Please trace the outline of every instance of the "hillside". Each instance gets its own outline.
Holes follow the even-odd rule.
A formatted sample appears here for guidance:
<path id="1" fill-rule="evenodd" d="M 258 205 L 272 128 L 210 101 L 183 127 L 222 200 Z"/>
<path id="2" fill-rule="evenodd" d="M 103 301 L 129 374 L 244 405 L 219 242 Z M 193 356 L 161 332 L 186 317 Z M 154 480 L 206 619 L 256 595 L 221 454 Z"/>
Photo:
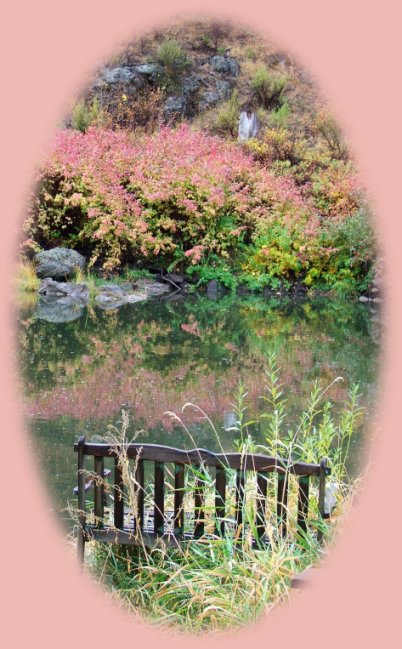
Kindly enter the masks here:
<path id="1" fill-rule="evenodd" d="M 232 289 L 241 284 L 251 290 L 277 290 L 293 286 L 351 294 L 370 291 L 375 273 L 375 245 L 365 192 L 347 143 L 309 76 L 289 56 L 261 37 L 231 25 L 203 21 L 171 26 L 154 31 L 127 45 L 112 60 L 104 61 L 89 82 L 86 93 L 74 103 L 41 171 L 37 195 L 27 219 L 25 249 L 27 253 L 62 245 L 74 248 L 88 257 L 90 267 L 104 274 L 120 272 L 126 267 L 156 272 L 176 270 L 202 285 L 213 279 Z M 256 114 L 259 128 L 255 138 L 238 142 L 239 116 L 244 109 Z"/>
<path id="2" fill-rule="evenodd" d="M 131 43 L 111 60 L 105 61 L 91 81 L 85 100 L 88 106 L 95 98 L 99 108 L 107 112 L 115 122 L 127 127 L 152 127 L 161 122 L 168 123 L 184 119 L 225 136 L 237 136 L 236 121 L 241 108 L 246 106 L 257 110 L 261 126 L 284 126 L 299 137 L 316 137 L 315 121 L 323 103 L 307 73 L 289 56 L 261 37 L 228 24 L 202 21 L 177 25 L 154 31 Z"/>

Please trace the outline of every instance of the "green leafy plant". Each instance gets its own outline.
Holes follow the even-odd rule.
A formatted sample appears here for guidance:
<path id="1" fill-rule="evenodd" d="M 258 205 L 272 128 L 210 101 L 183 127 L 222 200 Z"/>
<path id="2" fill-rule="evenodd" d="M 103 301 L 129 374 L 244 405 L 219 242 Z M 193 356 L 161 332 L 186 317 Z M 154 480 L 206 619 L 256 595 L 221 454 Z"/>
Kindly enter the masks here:
<path id="1" fill-rule="evenodd" d="M 187 270 L 187 273 L 190 277 L 194 275 L 197 279 L 197 285 L 200 286 L 206 285 L 209 281 L 213 280 L 217 281 L 230 291 L 234 292 L 238 285 L 238 280 L 233 273 L 233 271 L 229 265 L 221 262 L 217 257 L 215 262 L 210 259 L 208 262 L 202 265 L 194 265 Z"/>
<path id="2" fill-rule="evenodd" d="M 334 118 L 328 111 L 320 111 L 317 116 L 315 123 L 315 127 L 329 148 L 333 156 L 340 159 L 348 159 L 348 153 L 346 143 L 341 131 Z"/>
<path id="3" fill-rule="evenodd" d="M 270 122 L 275 128 L 280 129 L 287 129 L 290 112 L 290 108 L 289 103 L 285 100 L 283 100 L 282 104 L 277 108 L 271 112 L 269 118 Z"/>
<path id="4" fill-rule="evenodd" d="M 251 79 L 251 87 L 259 104 L 264 107 L 274 109 L 278 109 L 283 103 L 284 99 L 283 94 L 287 85 L 287 77 L 284 75 L 273 75 L 264 64 L 256 64 Z"/>
<path id="5" fill-rule="evenodd" d="M 180 44 L 174 39 L 167 39 L 160 44 L 157 53 L 157 60 L 163 67 L 163 78 L 166 85 L 170 87 L 177 85 L 179 79 L 188 65 L 189 65 L 189 61 Z"/>
<path id="6" fill-rule="evenodd" d="M 240 111 L 241 108 L 238 91 L 234 90 L 230 98 L 224 102 L 217 108 L 212 111 L 212 118 L 209 127 L 211 131 L 218 134 L 218 135 L 225 136 L 237 137 Z"/>
<path id="7" fill-rule="evenodd" d="M 71 115 L 71 125 L 74 129 L 82 132 L 86 132 L 90 125 L 94 123 L 99 118 L 101 110 L 98 100 L 95 97 L 89 104 L 83 99 L 79 100 L 74 106 Z"/>

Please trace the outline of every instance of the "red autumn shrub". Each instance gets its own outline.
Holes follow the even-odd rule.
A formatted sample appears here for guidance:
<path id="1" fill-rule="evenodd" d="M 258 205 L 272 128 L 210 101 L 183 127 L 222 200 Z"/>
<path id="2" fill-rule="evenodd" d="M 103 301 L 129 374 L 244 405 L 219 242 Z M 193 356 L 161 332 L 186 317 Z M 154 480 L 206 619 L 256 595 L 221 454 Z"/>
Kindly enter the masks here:
<path id="1" fill-rule="evenodd" d="M 176 129 L 164 128 L 150 135 L 134 134 L 122 131 L 114 132 L 91 128 L 85 133 L 65 130 L 58 133 L 48 157 L 40 171 L 38 193 L 27 224 L 28 236 L 43 246 L 67 244 L 89 251 L 91 264 L 100 261 L 105 269 L 112 269 L 127 261 L 145 257 L 151 260 L 158 258 L 160 266 L 177 263 L 183 267 L 199 262 L 204 255 L 213 253 L 225 259 L 243 241 L 247 241 L 265 223 L 281 220 L 288 222 L 310 214 L 314 219 L 314 211 L 291 179 L 276 177 L 257 163 L 236 144 L 182 126 Z"/>

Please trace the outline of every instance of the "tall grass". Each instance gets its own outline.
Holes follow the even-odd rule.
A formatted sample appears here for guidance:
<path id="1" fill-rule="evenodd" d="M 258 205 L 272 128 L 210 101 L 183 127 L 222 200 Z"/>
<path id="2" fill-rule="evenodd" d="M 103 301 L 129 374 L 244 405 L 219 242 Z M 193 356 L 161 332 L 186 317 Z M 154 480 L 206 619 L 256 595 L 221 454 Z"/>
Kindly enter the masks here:
<path id="1" fill-rule="evenodd" d="M 17 264 L 16 281 L 18 291 L 23 292 L 34 292 L 38 290 L 40 284 L 40 280 L 36 274 L 35 266 L 33 262 L 27 260 L 21 261 Z"/>
<path id="2" fill-rule="evenodd" d="M 122 604 L 141 613 L 156 625 L 167 625 L 191 632 L 209 632 L 241 625 L 254 621 L 287 598 L 291 578 L 294 574 L 320 561 L 343 513 L 351 502 L 359 481 L 348 477 L 347 462 L 351 440 L 357 429 L 362 410 L 359 406 L 357 386 L 351 389 L 349 399 L 340 413 L 334 414 L 328 397 L 331 385 L 324 389 L 314 384 L 308 403 L 295 424 L 289 421 L 285 392 L 274 357 L 270 355 L 267 362 L 264 388 L 261 398 L 264 405 L 259 421 L 265 432 L 266 444 L 257 446 L 249 430 L 254 422 L 248 419 L 247 392 L 244 386 L 239 385 L 233 406 L 237 421 L 232 428 L 235 446 L 240 453 L 261 452 L 291 461 L 299 460 L 316 463 L 324 456 L 328 457 L 332 471 L 331 480 L 337 487 L 337 511 L 329 524 L 318 515 L 317 498 L 317 485 L 311 480 L 308 531 L 301 535 L 297 525 L 297 482 L 289 477 L 288 532 L 286 539 L 277 533 L 275 506 L 275 476 L 269 473 L 267 489 L 266 543 L 256 543 L 255 515 L 256 489 L 255 480 L 247 480 L 244 501 L 244 523 L 239 534 L 215 535 L 214 483 L 206 468 L 191 469 L 186 473 L 185 500 L 193 498 L 195 479 L 202 479 L 205 498 L 205 534 L 196 542 L 192 541 L 179 549 L 168 549 L 162 541 L 152 550 L 147 550 L 139 538 L 139 547 L 133 547 L 92 543 L 88 558 L 91 571 L 99 581 L 114 593 Z M 128 440 L 128 415 L 124 412 L 120 428 L 110 427 L 105 440 L 120 448 L 119 462 L 122 469 L 126 502 L 134 519 L 138 516 L 135 466 L 131 465 L 123 449 Z M 236 485 L 234 471 L 228 469 L 226 522 L 229 529 L 236 530 L 233 523 Z M 211 432 L 220 446 L 219 433 L 205 414 L 192 404 L 185 404 L 182 409 L 195 408 L 211 424 Z M 152 506 L 153 485 L 148 483 L 145 490 L 145 508 Z M 196 446 L 180 415 L 170 413 L 182 426 L 192 445 Z M 167 487 L 166 511 L 173 508 L 171 488 Z M 324 544 L 318 543 L 317 534 L 319 530 L 324 534 Z M 175 474 L 167 472 L 172 484 Z"/>

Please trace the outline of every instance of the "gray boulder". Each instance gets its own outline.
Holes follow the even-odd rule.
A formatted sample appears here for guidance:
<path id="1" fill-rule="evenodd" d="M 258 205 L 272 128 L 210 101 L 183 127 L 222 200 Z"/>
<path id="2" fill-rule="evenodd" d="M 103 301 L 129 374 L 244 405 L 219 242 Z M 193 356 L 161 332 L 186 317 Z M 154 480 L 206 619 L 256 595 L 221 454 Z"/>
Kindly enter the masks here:
<path id="1" fill-rule="evenodd" d="M 79 319 L 84 313 L 83 307 L 72 299 L 70 302 L 57 300 L 50 300 L 40 297 L 33 317 L 53 323 L 61 323 L 73 321 Z"/>
<path id="2" fill-rule="evenodd" d="M 145 292 L 147 298 L 158 297 L 170 292 L 171 289 L 169 285 L 162 282 L 144 278 L 136 281 L 135 288 Z"/>
<path id="3" fill-rule="evenodd" d="M 239 72 L 239 65 L 236 59 L 230 57 L 228 58 L 229 64 L 229 71 L 230 75 L 234 77 L 238 76 Z"/>
<path id="4" fill-rule="evenodd" d="M 144 64 L 138 65 L 134 67 L 134 71 L 140 75 L 145 76 L 149 81 L 154 81 L 161 75 L 163 70 L 161 66 L 157 64 L 153 64 L 149 63 L 150 64 Z"/>
<path id="5" fill-rule="evenodd" d="M 85 266 L 85 257 L 74 250 L 60 247 L 55 248 L 35 254 L 36 272 L 39 278 L 66 278 L 72 275 L 76 269 L 84 270 Z"/>
<path id="6" fill-rule="evenodd" d="M 137 294 L 133 293 L 128 295 L 123 295 L 119 297 L 111 293 L 105 292 L 101 292 L 95 297 L 95 301 L 98 307 L 105 310 L 118 308 L 126 304 L 132 304 L 138 302 L 145 301 L 148 297 L 144 294 Z"/>
<path id="7" fill-rule="evenodd" d="M 186 107 L 186 98 L 183 96 L 170 96 L 166 101 L 164 105 L 164 109 L 163 109 L 165 117 L 169 117 L 173 115 L 184 114 Z"/>
<path id="8" fill-rule="evenodd" d="M 229 72 L 229 67 L 228 58 L 224 56 L 216 55 L 211 58 L 211 65 L 212 69 L 216 71 L 221 73 L 225 73 Z"/>
<path id="9" fill-rule="evenodd" d="M 146 279 L 139 279 L 135 283 L 115 284 L 103 284 L 95 298 L 96 305 L 103 309 L 111 309 L 118 308 L 125 304 L 132 304 L 144 301 L 153 297 L 157 297 L 170 292 L 170 288 L 164 283 Z"/>
<path id="10" fill-rule="evenodd" d="M 211 58 L 211 66 L 214 71 L 225 74 L 229 74 L 232 76 L 237 76 L 239 72 L 239 65 L 235 58 L 224 56 L 216 55 Z"/>
<path id="11" fill-rule="evenodd" d="M 47 278 L 42 281 L 38 290 L 39 294 L 38 304 L 35 313 L 36 318 L 56 323 L 69 322 L 77 319 L 81 317 L 83 313 L 83 308 L 88 304 L 89 296 L 89 290 L 87 284 L 79 284 L 64 282 L 57 282 L 49 278 Z"/>
<path id="12" fill-rule="evenodd" d="M 199 108 L 203 110 L 204 109 L 211 107 L 215 105 L 219 102 L 220 98 L 219 94 L 215 92 L 209 91 L 202 93 L 199 103 Z"/>
<path id="13" fill-rule="evenodd" d="M 183 79 L 182 84 L 182 89 L 183 95 L 187 97 L 196 93 L 199 89 L 201 85 L 200 81 L 197 77 L 193 76 L 188 76 Z"/>
<path id="14" fill-rule="evenodd" d="M 231 86 L 229 82 L 225 80 L 217 80 L 216 85 L 216 92 L 218 95 L 220 100 L 228 100 L 231 94 Z"/>
<path id="15" fill-rule="evenodd" d="M 38 292 L 40 295 L 48 300 L 52 300 L 56 301 L 60 304 L 65 303 L 70 303 L 73 301 L 85 307 L 89 299 L 89 287 L 83 283 L 57 282 L 50 278 L 45 278 L 41 283 L 39 287 Z"/>
<path id="16" fill-rule="evenodd" d="M 103 309 L 111 309 L 120 307 L 127 302 L 127 298 L 132 292 L 132 286 L 128 287 L 118 284 L 113 284 L 103 284 L 100 288 L 100 292 L 95 296 L 95 301 L 98 306 Z"/>
<path id="17" fill-rule="evenodd" d="M 135 79 L 136 75 L 133 69 L 127 66 L 123 67 L 105 68 L 102 73 L 102 77 L 104 81 L 108 84 L 124 83 L 128 83 Z"/>

